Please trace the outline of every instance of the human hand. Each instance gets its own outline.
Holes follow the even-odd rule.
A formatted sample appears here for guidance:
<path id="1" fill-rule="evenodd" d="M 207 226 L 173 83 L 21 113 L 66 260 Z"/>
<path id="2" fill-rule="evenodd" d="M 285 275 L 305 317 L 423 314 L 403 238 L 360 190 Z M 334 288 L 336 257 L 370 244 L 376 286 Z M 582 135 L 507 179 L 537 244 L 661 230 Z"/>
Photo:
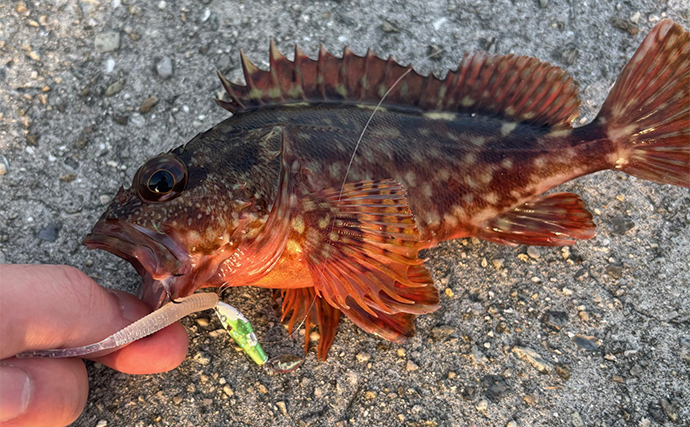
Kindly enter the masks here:
<path id="1" fill-rule="evenodd" d="M 57 359 L 18 359 L 14 356 L 23 351 L 39 349 L 76 347 L 97 342 L 150 312 L 150 308 L 137 298 L 124 292 L 107 290 L 73 267 L 49 265 L 0 265 L 0 423 L 2 427 L 27 426 L 62 426 L 73 422 L 83 410 L 88 394 L 88 381 L 85 366 L 79 358 Z M 91 359 L 122 372 L 132 374 L 146 374 L 163 372 L 173 369 L 181 363 L 186 356 L 188 337 L 182 324 L 176 323 L 156 333 L 109 354 Z"/>

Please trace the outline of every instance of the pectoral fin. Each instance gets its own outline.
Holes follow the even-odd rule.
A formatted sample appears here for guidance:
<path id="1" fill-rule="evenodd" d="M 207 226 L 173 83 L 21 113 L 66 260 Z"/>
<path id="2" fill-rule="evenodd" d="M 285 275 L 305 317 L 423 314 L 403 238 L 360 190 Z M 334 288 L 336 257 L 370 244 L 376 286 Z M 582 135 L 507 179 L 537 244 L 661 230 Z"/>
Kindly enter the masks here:
<path id="1" fill-rule="evenodd" d="M 365 181 L 347 184 L 341 189 L 327 189 L 304 196 L 307 204 L 302 208 L 305 227 L 302 246 L 317 294 L 347 314 L 353 303 L 362 310 L 375 318 L 381 313 L 429 313 L 437 308 L 438 294 L 428 273 L 417 256 L 420 246 L 420 235 L 401 185 L 394 181 Z M 419 292 L 414 289 L 426 287 L 432 291 Z M 435 295 L 435 299 L 429 297 L 429 293 Z"/>

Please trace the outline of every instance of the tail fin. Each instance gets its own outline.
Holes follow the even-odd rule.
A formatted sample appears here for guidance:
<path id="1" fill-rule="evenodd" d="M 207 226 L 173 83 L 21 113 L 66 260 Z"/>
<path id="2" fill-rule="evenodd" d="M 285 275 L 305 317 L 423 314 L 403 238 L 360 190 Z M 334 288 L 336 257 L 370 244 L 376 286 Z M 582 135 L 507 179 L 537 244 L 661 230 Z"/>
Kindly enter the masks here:
<path id="1" fill-rule="evenodd" d="M 690 187 L 690 33 L 670 20 L 662 20 L 646 37 L 617 80 L 597 119 L 606 131 L 609 138 L 617 145 L 619 157 L 615 167 L 637 177 L 665 184 Z"/>

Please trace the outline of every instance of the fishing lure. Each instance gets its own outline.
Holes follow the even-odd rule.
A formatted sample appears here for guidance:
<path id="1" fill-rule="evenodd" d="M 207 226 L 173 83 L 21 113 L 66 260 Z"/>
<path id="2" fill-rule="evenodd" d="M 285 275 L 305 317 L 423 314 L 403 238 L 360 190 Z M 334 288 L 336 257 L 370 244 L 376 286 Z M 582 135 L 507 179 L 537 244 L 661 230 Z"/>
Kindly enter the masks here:
<path id="1" fill-rule="evenodd" d="M 214 308 L 219 302 L 219 297 L 215 292 L 209 293 L 197 293 L 180 299 L 174 303 L 168 304 L 136 321 L 99 342 L 81 347 L 27 351 L 17 354 L 17 358 L 42 357 L 54 358 L 81 357 L 100 352 L 101 356 L 118 349 L 123 346 L 152 334 L 170 325 L 192 313 Z"/>
<path id="2" fill-rule="evenodd" d="M 228 333 L 233 339 L 256 364 L 260 366 L 264 365 L 268 358 L 264 350 L 258 340 L 251 325 L 244 315 L 232 306 L 219 300 L 214 309 L 221 323 Z"/>

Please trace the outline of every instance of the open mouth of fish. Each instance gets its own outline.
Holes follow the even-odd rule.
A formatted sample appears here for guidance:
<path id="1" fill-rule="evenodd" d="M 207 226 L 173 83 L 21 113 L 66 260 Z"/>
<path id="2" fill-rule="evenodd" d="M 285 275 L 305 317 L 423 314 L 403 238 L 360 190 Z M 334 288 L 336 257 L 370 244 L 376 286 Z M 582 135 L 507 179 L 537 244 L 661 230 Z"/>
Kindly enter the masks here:
<path id="1" fill-rule="evenodd" d="M 82 243 L 89 249 L 103 249 L 129 262 L 136 270 L 143 279 L 139 297 L 153 308 L 157 308 L 162 305 L 166 297 L 174 299 L 192 292 L 185 292 L 190 280 L 188 273 L 192 270 L 188 253 L 179 242 L 167 235 L 141 226 L 110 218 L 103 218 L 96 223 L 90 234 L 84 238 Z"/>

